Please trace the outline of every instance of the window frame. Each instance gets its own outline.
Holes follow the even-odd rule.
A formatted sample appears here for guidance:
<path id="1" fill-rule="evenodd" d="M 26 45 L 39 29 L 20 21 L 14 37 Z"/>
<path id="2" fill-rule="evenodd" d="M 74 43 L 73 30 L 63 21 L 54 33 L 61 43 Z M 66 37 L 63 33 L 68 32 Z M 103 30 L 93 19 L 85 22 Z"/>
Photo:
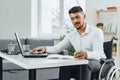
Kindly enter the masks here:
<path id="1" fill-rule="evenodd" d="M 64 34 L 64 26 L 65 28 L 64 19 L 64 0 L 59 0 L 59 15 L 61 16 L 59 20 L 60 25 L 59 32 L 58 34 L 53 33 L 51 34 L 41 34 L 41 28 L 43 27 L 40 27 L 41 25 L 42 16 L 40 15 L 42 15 L 40 11 L 42 11 L 41 8 L 42 10 L 42 6 L 39 4 L 41 4 L 41 0 L 31 0 L 31 37 L 47 38 L 57 39 L 61 37 L 60 36 Z M 82 0 L 80 1 L 84 2 Z M 84 4 L 85 6 L 85 3 Z"/>

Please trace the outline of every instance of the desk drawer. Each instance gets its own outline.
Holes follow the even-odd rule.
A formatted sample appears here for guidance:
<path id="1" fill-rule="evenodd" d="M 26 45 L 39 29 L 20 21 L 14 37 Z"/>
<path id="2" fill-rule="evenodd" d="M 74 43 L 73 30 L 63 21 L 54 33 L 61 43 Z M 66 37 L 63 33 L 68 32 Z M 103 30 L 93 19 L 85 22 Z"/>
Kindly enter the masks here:
<path id="1" fill-rule="evenodd" d="M 46 69 L 38 69 L 37 72 L 37 80 L 47 80 L 52 79 L 50 80 L 57 79 L 58 79 L 59 73 L 59 68 L 48 68 Z"/>
<path id="2" fill-rule="evenodd" d="M 3 80 L 28 80 L 28 71 L 26 70 L 3 70 Z"/>

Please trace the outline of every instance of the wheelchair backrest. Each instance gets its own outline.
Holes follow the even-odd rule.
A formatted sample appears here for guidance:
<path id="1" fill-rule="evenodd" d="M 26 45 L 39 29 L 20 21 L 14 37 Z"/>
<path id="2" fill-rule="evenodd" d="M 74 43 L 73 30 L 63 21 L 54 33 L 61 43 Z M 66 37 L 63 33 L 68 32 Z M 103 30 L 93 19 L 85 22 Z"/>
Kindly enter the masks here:
<path id="1" fill-rule="evenodd" d="M 108 59 L 112 58 L 112 42 L 110 41 L 106 41 L 108 42 L 104 42 L 103 46 L 104 48 L 104 52 L 107 58 Z"/>
<path id="2" fill-rule="evenodd" d="M 104 42 L 103 46 L 104 48 L 104 52 L 107 58 L 108 59 L 112 58 L 112 50 L 113 40 L 117 40 L 117 38 L 113 37 L 112 37 L 111 41 Z"/>

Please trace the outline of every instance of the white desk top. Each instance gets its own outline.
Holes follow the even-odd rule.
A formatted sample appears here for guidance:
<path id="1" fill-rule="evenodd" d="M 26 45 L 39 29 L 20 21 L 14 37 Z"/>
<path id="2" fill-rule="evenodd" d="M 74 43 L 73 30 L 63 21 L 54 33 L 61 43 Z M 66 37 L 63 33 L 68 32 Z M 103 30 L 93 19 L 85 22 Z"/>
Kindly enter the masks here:
<path id="1" fill-rule="evenodd" d="M 57 67 L 63 66 L 74 65 L 81 65 L 88 64 L 88 60 L 80 59 L 81 60 L 67 59 L 54 59 L 40 58 L 25 58 L 21 55 L 7 55 L 3 53 L 0 52 L 0 57 L 1 57 L 15 64 L 20 66 L 21 67 L 25 68 L 26 69 L 33 69 L 42 68 Z"/>

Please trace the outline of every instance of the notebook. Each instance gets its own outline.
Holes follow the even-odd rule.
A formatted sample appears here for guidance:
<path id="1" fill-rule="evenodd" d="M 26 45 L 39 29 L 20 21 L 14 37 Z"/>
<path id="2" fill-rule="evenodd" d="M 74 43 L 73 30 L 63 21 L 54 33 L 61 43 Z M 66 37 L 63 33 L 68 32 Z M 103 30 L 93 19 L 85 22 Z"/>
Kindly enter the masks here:
<path id="1" fill-rule="evenodd" d="M 17 33 L 14 33 L 16 39 L 20 52 L 23 57 L 28 58 L 43 58 L 48 56 L 48 54 L 46 52 L 41 54 L 40 52 L 34 53 L 36 54 L 31 54 L 31 52 L 30 51 L 24 52 L 22 46 L 22 45 Z"/>

